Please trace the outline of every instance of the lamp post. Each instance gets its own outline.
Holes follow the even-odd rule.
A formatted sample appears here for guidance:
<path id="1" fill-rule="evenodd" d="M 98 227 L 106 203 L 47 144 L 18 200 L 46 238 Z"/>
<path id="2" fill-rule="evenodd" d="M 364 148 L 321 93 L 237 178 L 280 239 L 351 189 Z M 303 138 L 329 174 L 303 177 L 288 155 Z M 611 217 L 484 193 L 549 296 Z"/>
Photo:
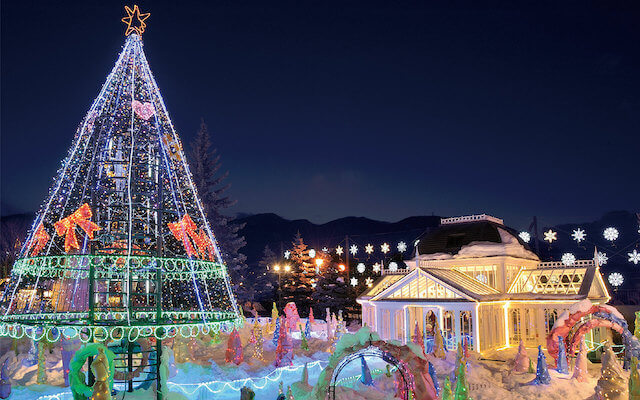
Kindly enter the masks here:
<path id="1" fill-rule="evenodd" d="M 280 264 L 275 264 L 272 268 L 272 269 L 278 276 L 278 306 L 282 308 L 282 292 L 281 277 L 282 273 L 286 273 L 290 272 L 291 268 L 289 264 L 286 264 L 282 266 L 278 265 Z"/>

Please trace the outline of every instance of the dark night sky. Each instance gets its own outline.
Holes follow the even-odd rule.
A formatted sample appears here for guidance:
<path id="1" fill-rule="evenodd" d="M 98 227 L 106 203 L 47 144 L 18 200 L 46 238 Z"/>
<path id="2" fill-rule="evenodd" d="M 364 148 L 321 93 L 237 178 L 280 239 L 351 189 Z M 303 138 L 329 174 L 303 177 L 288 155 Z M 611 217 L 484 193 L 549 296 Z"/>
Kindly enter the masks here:
<path id="1" fill-rule="evenodd" d="M 194 136 L 202 115 L 206 120 L 230 177 L 236 212 L 275 212 L 287 218 L 307 218 L 317 223 L 352 214 L 390 221 L 421 214 L 459 215 L 484 211 L 504 218 L 509 226 L 524 227 L 534 214 L 551 223 L 592 219 L 613 208 L 637 211 L 640 200 L 638 173 L 640 117 L 640 2 L 598 1 L 508 2 L 484 3 L 479 2 L 273 1 L 200 1 L 140 2 L 141 10 L 152 12 L 144 36 L 146 53 L 178 132 L 187 144 Z M 42 201 L 78 124 L 100 89 L 124 42 L 123 6 L 120 2 L 2 1 L 2 46 L 1 195 L 3 213 L 35 210 Z"/>

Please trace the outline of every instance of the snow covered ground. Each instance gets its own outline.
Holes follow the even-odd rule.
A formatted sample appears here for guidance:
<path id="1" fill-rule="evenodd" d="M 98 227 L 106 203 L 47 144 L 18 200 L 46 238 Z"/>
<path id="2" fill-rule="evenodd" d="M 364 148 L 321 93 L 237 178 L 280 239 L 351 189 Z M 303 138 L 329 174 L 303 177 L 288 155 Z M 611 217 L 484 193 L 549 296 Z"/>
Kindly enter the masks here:
<path id="1" fill-rule="evenodd" d="M 312 338 L 309 342 L 309 351 L 300 350 L 300 340 L 293 339 L 292 346 L 294 355 L 292 360 L 293 366 L 277 369 L 273 366 L 274 350 L 271 338 L 267 336 L 264 343 L 264 361 L 252 359 L 253 344 L 246 344 L 244 362 L 238 366 L 225 363 L 226 340 L 222 340 L 217 344 L 204 343 L 209 339 L 173 344 L 177 359 L 193 353 L 202 354 L 202 358 L 172 365 L 168 386 L 173 393 L 170 399 L 218 399 L 222 400 L 239 399 L 241 386 L 251 387 L 256 393 L 257 399 L 276 399 L 281 381 L 286 392 L 288 386 L 300 381 L 304 364 L 308 364 L 309 384 L 314 385 L 323 368 L 327 365 L 331 349 L 323 338 Z M 589 364 L 589 382 L 581 383 L 571 379 L 571 375 L 558 374 L 550 364 L 551 384 L 544 386 L 528 385 L 535 374 L 514 372 L 510 361 L 515 357 L 516 347 L 479 355 L 472 353 L 467 375 L 471 397 L 475 400 L 539 399 L 578 400 L 593 399 L 595 386 L 600 373 L 600 364 Z M 7 348 L 6 343 L 0 343 L 0 350 L 6 351 L 0 360 L 10 359 L 7 370 L 12 387 L 11 400 L 72 400 L 69 389 L 62 386 L 63 381 L 60 352 L 55 350 L 47 356 L 47 385 L 35 385 L 37 368 L 26 344 L 22 343 L 17 357 Z M 383 400 L 392 399 L 395 392 L 393 378 L 383 374 L 386 364 L 378 358 L 366 358 L 374 377 L 375 387 L 364 386 L 357 378 L 360 373 L 360 363 L 357 359 L 342 370 L 338 378 L 340 385 L 336 390 L 337 398 L 348 400 Z M 441 388 L 446 376 L 453 376 L 456 354 L 450 351 L 445 360 L 429 357 L 435 368 Z M 126 393 L 125 398 L 131 400 L 152 398 L 151 392 Z M 526 350 L 535 367 L 537 349 L 531 348 Z M 241 331 L 242 343 L 249 343 L 249 329 L 245 328 Z M 201 345 L 211 347 L 205 355 L 202 351 Z M 304 400 L 304 395 L 295 399 Z"/>

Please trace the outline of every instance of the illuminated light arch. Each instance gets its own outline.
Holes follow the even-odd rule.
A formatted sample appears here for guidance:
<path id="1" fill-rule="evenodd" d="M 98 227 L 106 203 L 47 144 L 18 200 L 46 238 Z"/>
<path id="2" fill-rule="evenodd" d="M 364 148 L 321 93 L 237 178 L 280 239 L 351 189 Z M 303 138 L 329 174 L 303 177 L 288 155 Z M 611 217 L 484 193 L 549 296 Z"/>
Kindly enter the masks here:
<path id="1" fill-rule="evenodd" d="M 415 351 L 408 345 L 403 345 L 398 342 L 387 342 L 379 339 L 377 333 L 371 333 L 368 327 L 364 327 L 355 335 L 344 335 L 336 347 L 336 351 L 330 359 L 328 365 L 321 374 L 310 398 L 321 400 L 335 400 L 335 389 L 340 371 L 349 363 L 363 356 L 369 356 L 378 357 L 397 368 L 396 372 L 403 382 L 404 394 L 403 400 L 409 400 L 409 388 L 413 393 L 413 398 L 425 400 L 437 400 L 438 398 L 432 379 L 428 372 L 428 364 L 424 356 Z M 358 340 L 369 333 L 369 340 L 364 341 Z"/>
<path id="2" fill-rule="evenodd" d="M 604 327 L 609 328 L 619 333 L 622 337 L 625 348 L 625 360 L 640 356 L 640 341 L 629 331 L 627 322 L 622 318 L 614 307 L 606 305 L 597 305 L 593 304 L 589 307 L 577 307 L 577 311 L 571 313 L 566 311 L 568 315 L 563 320 L 562 315 L 547 337 L 547 348 L 548 352 L 553 358 L 557 360 L 559 350 L 558 345 L 558 336 L 562 336 L 568 347 L 568 354 L 573 354 L 577 351 L 579 343 L 584 335 L 592 329 L 598 327 Z M 582 305 L 586 306 L 586 302 L 591 302 L 588 300 L 583 300 Z M 586 316 L 587 320 L 583 320 Z"/>

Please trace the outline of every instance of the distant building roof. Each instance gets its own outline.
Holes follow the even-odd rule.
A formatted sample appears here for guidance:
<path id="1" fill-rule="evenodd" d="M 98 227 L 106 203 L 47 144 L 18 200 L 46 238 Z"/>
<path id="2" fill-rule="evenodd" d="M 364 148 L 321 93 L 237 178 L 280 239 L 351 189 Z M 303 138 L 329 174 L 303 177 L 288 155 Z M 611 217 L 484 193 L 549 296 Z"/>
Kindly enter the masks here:
<path id="1" fill-rule="evenodd" d="M 473 257 L 474 250 L 469 248 L 469 245 L 488 244 L 504 245 L 501 252 L 500 246 L 495 246 L 491 249 L 486 248 L 478 250 L 482 253 L 474 256 L 489 256 L 492 251 L 496 253 L 492 255 L 507 255 L 511 254 L 528 258 L 537 259 L 536 255 L 532 253 L 529 247 L 518 235 L 517 231 L 503 225 L 501 219 L 484 215 L 477 216 L 459 217 L 444 219 L 439 227 L 425 234 L 419 238 L 416 248 L 416 256 L 425 255 L 441 255 L 438 259 L 447 259 L 447 255 L 456 256 L 463 247 L 467 247 L 463 253 Z"/>

